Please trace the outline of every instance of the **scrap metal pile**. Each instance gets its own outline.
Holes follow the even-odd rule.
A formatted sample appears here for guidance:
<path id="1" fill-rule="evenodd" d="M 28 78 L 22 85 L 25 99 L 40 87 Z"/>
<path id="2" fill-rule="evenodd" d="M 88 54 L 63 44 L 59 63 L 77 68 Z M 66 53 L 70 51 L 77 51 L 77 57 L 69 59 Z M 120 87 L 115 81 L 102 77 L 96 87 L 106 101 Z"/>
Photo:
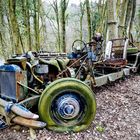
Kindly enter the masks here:
<path id="1" fill-rule="evenodd" d="M 4 65 L 0 66 L 0 109 L 1 119 L 0 124 L 1 128 L 14 124 L 18 124 L 29 127 L 36 128 L 41 128 L 46 127 L 51 130 L 58 131 L 58 132 L 71 131 L 76 132 L 84 130 L 90 125 L 94 118 L 96 114 L 96 101 L 94 93 L 94 88 L 116 80 L 139 70 L 140 61 L 140 53 L 137 48 L 129 45 L 129 39 L 125 38 L 117 39 L 110 40 L 107 44 L 105 49 L 103 48 L 102 43 L 102 36 L 98 34 L 97 36 L 93 37 L 92 42 L 86 43 L 80 40 L 75 40 L 72 45 L 72 52 L 68 54 L 62 53 L 34 52 L 28 52 L 25 54 L 19 55 L 15 55 L 7 61 Z"/>

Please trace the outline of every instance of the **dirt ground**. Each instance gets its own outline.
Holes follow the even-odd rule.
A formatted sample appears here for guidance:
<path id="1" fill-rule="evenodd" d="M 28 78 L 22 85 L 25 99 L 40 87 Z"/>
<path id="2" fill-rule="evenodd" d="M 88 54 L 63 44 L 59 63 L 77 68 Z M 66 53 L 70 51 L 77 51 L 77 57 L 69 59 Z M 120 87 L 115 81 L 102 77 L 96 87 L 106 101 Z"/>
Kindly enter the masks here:
<path id="1" fill-rule="evenodd" d="M 136 75 L 138 76 L 132 76 L 123 80 L 120 80 L 109 85 L 104 86 L 97 89 L 95 89 L 95 91 L 97 102 L 97 112 L 95 120 L 93 122 L 89 128 L 89 129 L 83 132 L 77 133 L 57 133 L 50 131 L 46 130 L 45 128 L 42 130 L 36 130 L 34 135 L 34 131 L 29 131 L 29 129 L 22 127 L 18 127 L 18 126 L 1 130 L 0 131 L 0 140 L 31 140 L 30 136 L 35 137 L 36 140 L 140 140 L 140 76 Z"/>

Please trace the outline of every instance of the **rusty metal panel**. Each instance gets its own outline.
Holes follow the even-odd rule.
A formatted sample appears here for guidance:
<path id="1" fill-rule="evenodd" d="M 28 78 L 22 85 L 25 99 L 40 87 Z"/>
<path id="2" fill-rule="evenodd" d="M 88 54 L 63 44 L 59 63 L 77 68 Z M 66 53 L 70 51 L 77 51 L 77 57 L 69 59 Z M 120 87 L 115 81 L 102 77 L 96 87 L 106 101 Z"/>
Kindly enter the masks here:
<path id="1" fill-rule="evenodd" d="M 95 84 L 96 88 L 97 87 L 107 84 L 108 80 L 108 76 L 106 75 L 102 75 L 104 76 L 95 77 L 96 86 Z"/>
<path id="2" fill-rule="evenodd" d="M 22 99 L 23 99 L 24 90 L 22 87 L 17 84 L 17 80 L 18 81 L 22 83 L 27 85 L 27 80 L 26 80 L 27 78 L 25 73 L 19 72 L 13 72 L 5 71 L 1 71 L 0 74 L 0 93 L 1 97 L 6 98 L 7 98 L 16 102 Z"/>
<path id="3" fill-rule="evenodd" d="M 4 71 L 0 72 L 0 85 L 1 91 L 0 92 L 1 96 L 7 98 L 11 98 L 11 99 L 16 101 L 16 95 L 15 97 L 16 93 L 16 81 L 15 72 L 7 72 Z"/>
<path id="4" fill-rule="evenodd" d="M 21 71 L 23 72 L 16 72 L 16 98 L 19 100 L 17 101 L 24 99 L 25 95 L 26 95 L 28 90 L 26 89 L 28 88 L 25 88 L 18 84 L 17 83 L 18 82 L 26 86 L 27 86 L 27 75 L 25 71 Z"/>

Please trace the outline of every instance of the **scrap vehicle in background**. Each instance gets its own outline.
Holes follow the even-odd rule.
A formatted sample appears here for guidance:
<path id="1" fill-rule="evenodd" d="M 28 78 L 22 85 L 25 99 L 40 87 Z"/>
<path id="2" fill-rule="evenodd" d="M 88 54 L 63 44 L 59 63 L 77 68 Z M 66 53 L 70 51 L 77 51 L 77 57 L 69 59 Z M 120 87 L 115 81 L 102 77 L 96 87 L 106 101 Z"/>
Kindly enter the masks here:
<path id="1" fill-rule="evenodd" d="M 7 125 L 17 124 L 29 127 L 36 128 L 42 128 L 46 126 L 48 129 L 60 132 L 69 131 L 78 132 L 86 129 L 90 125 L 94 118 L 96 113 L 96 101 L 94 93 L 94 88 L 101 86 L 109 82 L 112 82 L 123 77 L 131 74 L 131 72 L 137 72 L 139 69 L 140 52 L 138 51 L 137 47 L 130 45 L 129 39 L 125 38 L 117 39 L 113 39 L 108 42 L 105 49 L 103 48 L 102 41 L 102 36 L 98 33 L 92 40 L 92 42 L 86 43 L 81 40 L 75 40 L 72 45 L 72 53 L 68 54 L 63 53 L 29 52 L 25 54 L 21 55 L 16 55 L 9 59 L 7 61 L 4 65 L 0 66 L 0 109 L 1 119 L 0 124 L 3 128 Z"/>

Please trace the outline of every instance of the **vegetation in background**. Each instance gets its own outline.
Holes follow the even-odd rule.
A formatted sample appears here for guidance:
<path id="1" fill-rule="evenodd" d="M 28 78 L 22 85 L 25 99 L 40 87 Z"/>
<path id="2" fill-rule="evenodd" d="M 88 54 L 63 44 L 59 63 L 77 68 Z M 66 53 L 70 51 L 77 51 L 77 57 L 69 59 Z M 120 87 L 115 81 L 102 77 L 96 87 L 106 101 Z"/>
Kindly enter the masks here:
<path id="1" fill-rule="evenodd" d="M 140 36 L 140 12 L 138 4 L 136 8 L 136 0 L 99 0 L 96 2 L 91 0 L 79 1 L 79 5 L 73 4 L 70 3 L 70 0 L 52 0 L 48 1 L 36 0 L 0 0 L 0 53 L 1 57 L 6 58 L 13 54 L 20 54 L 29 51 L 39 51 L 46 50 L 44 51 L 63 52 L 70 51 L 72 42 L 76 39 L 80 39 L 87 42 L 91 40 L 92 36 L 97 32 L 101 32 L 106 40 L 119 37 L 130 37 L 131 32 L 135 37 L 135 38 L 138 43 Z"/>

